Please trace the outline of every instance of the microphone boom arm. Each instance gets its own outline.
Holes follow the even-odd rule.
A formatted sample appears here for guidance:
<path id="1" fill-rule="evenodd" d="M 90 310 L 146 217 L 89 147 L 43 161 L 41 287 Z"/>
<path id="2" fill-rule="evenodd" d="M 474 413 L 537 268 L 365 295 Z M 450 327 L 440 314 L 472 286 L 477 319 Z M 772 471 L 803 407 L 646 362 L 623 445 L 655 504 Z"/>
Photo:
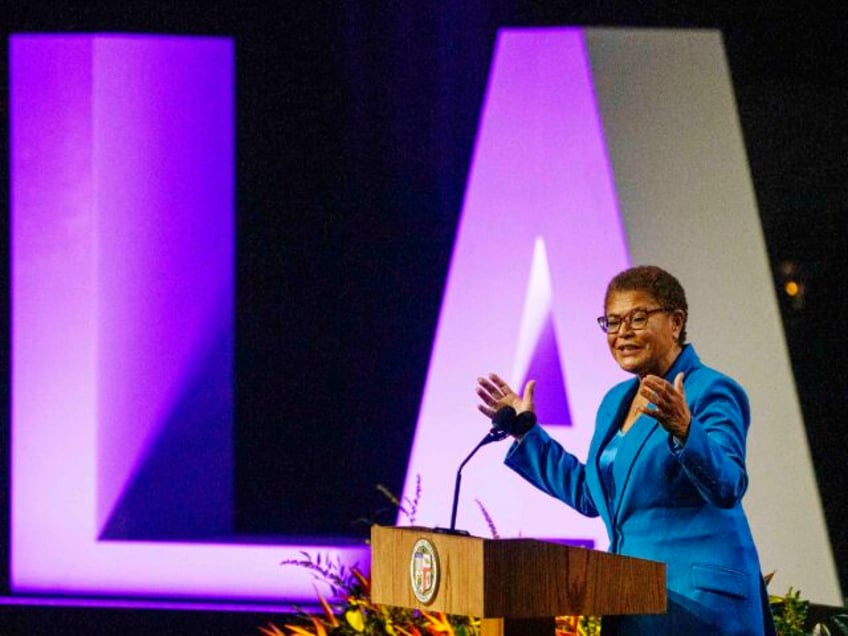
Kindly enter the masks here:
<path id="1" fill-rule="evenodd" d="M 490 443 L 500 441 L 507 437 L 510 434 L 498 428 L 492 428 L 490 432 L 481 440 L 463 461 L 460 465 L 456 475 L 451 517 L 449 532 L 456 532 L 455 528 L 462 472 L 463 468 L 481 447 Z"/>

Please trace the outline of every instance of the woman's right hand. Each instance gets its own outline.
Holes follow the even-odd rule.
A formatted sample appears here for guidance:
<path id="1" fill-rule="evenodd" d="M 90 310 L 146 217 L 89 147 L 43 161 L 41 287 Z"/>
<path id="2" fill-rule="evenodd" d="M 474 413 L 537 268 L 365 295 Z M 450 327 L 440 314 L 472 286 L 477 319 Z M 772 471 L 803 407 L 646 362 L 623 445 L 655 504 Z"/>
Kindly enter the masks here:
<path id="1" fill-rule="evenodd" d="M 534 400 L 535 380 L 528 381 L 524 388 L 523 396 L 520 396 L 512 390 L 506 382 L 495 373 L 491 373 L 486 377 L 479 377 L 476 392 L 481 401 L 477 409 L 491 420 L 498 410 L 506 406 L 512 407 L 519 414 L 526 411 L 534 412 Z"/>

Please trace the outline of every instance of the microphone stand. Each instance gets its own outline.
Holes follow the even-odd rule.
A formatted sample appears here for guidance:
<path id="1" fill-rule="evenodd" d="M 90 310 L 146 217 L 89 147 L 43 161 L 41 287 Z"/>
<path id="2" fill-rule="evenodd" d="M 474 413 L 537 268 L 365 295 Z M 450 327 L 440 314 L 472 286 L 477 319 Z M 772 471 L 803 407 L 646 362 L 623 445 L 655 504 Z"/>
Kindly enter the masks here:
<path id="1" fill-rule="evenodd" d="M 464 467 L 482 446 L 495 442 L 500 441 L 507 437 L 509 433 L 498 428 L 492 428 L 488 434 L 484 437 L 464 460 L 460 465 L 456 475 L 450 526 L 449 530 L 436 530 L 450 534 L 469 534 L 465 531 L 457 531 L 455 528 L 461 480 L 461 473 Z"/>

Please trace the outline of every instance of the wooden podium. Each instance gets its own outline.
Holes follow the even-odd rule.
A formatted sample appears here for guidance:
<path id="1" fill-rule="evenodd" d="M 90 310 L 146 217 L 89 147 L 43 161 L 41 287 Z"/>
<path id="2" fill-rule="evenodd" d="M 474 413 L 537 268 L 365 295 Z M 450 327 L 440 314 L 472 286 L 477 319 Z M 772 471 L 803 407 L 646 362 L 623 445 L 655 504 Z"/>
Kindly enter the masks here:
<path id="1" fill-rule="evenodd" d="M 375 526 L 371 530 L 371 595 L 374 603 L 480 617 L 482 636 L 553 636 L 555 616 L 654 613 L 664 613 L 666 609 L 665 564 L 531 539 L 489 539 L 436 532 L 427 528 Z"/>

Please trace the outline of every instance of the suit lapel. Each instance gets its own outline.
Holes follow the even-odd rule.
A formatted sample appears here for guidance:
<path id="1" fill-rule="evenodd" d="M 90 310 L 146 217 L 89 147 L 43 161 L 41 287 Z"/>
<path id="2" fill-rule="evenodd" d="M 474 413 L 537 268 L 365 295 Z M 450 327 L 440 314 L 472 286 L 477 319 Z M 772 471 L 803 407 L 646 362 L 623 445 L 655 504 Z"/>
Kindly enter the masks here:
<path id="1" fill-rule="evenodd" d="M 616 499 L 612 503 L 612 518 L 614 522 L 618 519 L 622 506 L 622 502 L 626 499 L 634 467 L 649 438 L 657 429 L 659 425 L 657 421 L 645 415 L 641 415 L 625 435 L 625 439 L 619 448 L 613 468 L 615 482 L 620 485 L 617 489 Z"/>
<path id="2" fill-rule="evenodd" d="M 659 424 L 654 420 L 643 415 L 627 433 L 624 442 L 620 447 L 613 467 L 615 482 L 620 485 L 614 501 L 609 501 L 600 476 L 599 460 L 601 452 L 609 440 L 617 431 L 639 386 L 639 381 L 637 377 L 629 383 L 625 383 L 615 389 L 617 395 L 610 394 L 599 409 L 596 424 L 596 431 L 591 444 L 587 466 L 590 477 L 587 482 L 594 502 L 612 537 L 616 521 L 622 512 L 622 503 L 628 495 L 633 469 L 650 437 L 658 430 Z M 665 376 L 670 383 L 679 371 L 689 372 L 701 363 L 692 347 L 687 344 Z"/>
<path id="3" fill-rule="evenodd" d="M 611 503 L 612 512 L 611 523 L 614 526 L 621 512 L 623 502 L 627 496 L 634 467 L 648 440 L 660 427 L 659 422 L 643 414 L 637 420 L 626 435 L 626 439 L 619 449 L 613 468 L 615 482 L 621 486 L 617 490 L 616 500 Z M 700 362 L 691 345 L 685 345 L 682 351 L 665 375 L 667 381 L 672 382 L 677 373 L 681 371 L 687 373 Z M 619 411 L 624 407 L 628 406 L 638 387 L 638 378 L 636 384 L 627 394 L 619 407 Z"/>
<path id="4" fill-rule="evenodd" d="M 599 412 L 597 424 L 599 434 L 594 437 L 588 456 L 593 458 L 591 469 L 595 476 L 588 483 L 594 500 L 599 508 L 599 513 L 606 522 L 611 531 L 612 525 L 612 514 L 615 509 L 615 502 L 609 502 L 609 498 L 600 475 L 600 454 L 612 436 L 616 434 L 627 413 L 631 401 L 638 387 L 638 380 L 626 386 L 618 402 L 611 400 L 608 406 Z"/>

